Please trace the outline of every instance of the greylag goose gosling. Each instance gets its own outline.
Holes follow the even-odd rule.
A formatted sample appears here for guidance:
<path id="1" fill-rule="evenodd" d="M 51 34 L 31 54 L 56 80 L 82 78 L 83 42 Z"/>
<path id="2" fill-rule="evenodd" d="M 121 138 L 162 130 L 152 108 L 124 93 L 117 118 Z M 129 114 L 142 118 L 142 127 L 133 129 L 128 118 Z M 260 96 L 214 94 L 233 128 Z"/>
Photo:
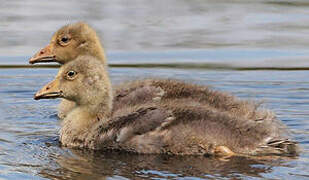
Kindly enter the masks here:
<path id="1" fill-rule="evenodd" d="M 40 63 L 57 62 L 61 64 L 64 64 L 75 59 L 81 55 L 90 55 L 96 57 L 99 61 L 100 59 L 103 64 L 107 64 L 105 55 L 104 50 L 100 42 L 100 40 L 96 33 L 94 29 L 87 24 L 82 22 L 77 22 L 79 23 L 69 24 L 60 28 L 57 32 L 55 32 L 51 39 L 49 44 L 45 47 L 38 51 L 34 56 L 29 59 L 30 64 Z"/>
<path id="2" fill-rule="evenodd" d="M 96 57 L 104 64 L 106 64 L 106 57 L 98 36 L 97 36 L 95 31 L 89 26 L 85 23 L 81 22 L 71 24 L 64 26 L 57 31 L 52 37 L 50 43 L 45 47 L 38 51 L 34 56 L 30 58 L 29 63 L 32 64 L 38 63 L 57 62 L 61 64 L 64 64 L 76 58 L 81 55 L 91 55 Z M 73 102 L 63 99 L 59 105 L 58 110 L 58 118 L 63 119 L 67 113 L 73 109 L 75 105 Z"/>
<path id="3" fill-rule="evenodd" d="M 46 85 L 34 95 L 36 99 L 63 98 L 75 102 L 76 106 L 67 115 L 62 122 L 60 133 L 60 141 L 63 146 L 74 148 L 86 148 L 96 150 L 118 150 L 139 153 L 162 153 L 180 155 L 216 155 L 220 156 L 245 155 L 297 155 L 297 144 L 289 139 L 284 135 L 285 129 L 272 113 L 265 111 L 260 111 L 261 119 L 248 119 L 243 116 L 236 116 L 228 111 L 224 111 L 207 105 L 200 106 L 196 100 L 191 98 L 172 98 L 135 104 L 123 104 L 113 109 L 113 97 L 111 84 L 105 66 L 96 58 L 88 56 L 79 56 L 78 58 L 62 66 L 54 80 Z"/>
<path id="4" fill-rule="evenodd" d="M 234 97 L 226 94 L 213 91 L 206 87 L 189 84 L 173 80 L 148 79 L 128 83 L 124 85 L 117 86 L 114 90 L 114 107 L 117 108 L 122 105 L 127 104 L 133 105 L 146 102 L 173 99 L 185 99 L 199 104 L 216 108 L 222 111 L 227 111 L 232 114 L 250 119 L 259 119 L 266 114 L 261 113 L 257 113 L 255 104 L 249 102 L 236 100 Z M 89 58 L 88 60 L 94 59 L 99 60 L 105 65 L 107 61 L 100 41 L 94 29 L 85 23 L 81 22 L 67 25 L 59 29 L 53 36 L 49 44 L 33 56 L 29 61 L 30 63 L 49 62 L 53 61 L 61 64 L 65 64 L 76 59 L 78 56 L 89 55 L 96 58 Z M 74 108 L 75 103 L 65 99 L 63 99 L 58 108 L 58 116 L 62 119 Z"/>

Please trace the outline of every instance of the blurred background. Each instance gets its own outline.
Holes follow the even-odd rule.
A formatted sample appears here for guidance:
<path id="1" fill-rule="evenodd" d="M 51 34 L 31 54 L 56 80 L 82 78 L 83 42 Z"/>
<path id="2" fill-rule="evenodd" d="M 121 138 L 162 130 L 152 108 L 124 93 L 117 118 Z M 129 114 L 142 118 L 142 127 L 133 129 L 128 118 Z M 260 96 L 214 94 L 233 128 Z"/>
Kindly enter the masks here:
<path id="1" fill-rule="evenodd" d="M 309 72 L 309 1 L 305 0 L 121 0 L 70 0 L 66 1 L 56 0 L 51 1 L 33 0 L 0 0 L 0 179 L 155 179 L 309 179 Z M 128 80 L 149 77 L 173 78 L 210 86 L 217 90 L 226 91 L 241 98 L 263 102 L 262 106 L 275 112 L 280 120 L 287 126 L 293 139 L 299 142 L 302 152 L 299 157 L 291 159 L 280 158 L 265 160 L 235 157 L 223 160 L 201 157 L 146 156 L 117 153 L 97 153 L 73 150 L 61 147 L 58 142 L 59 121 L 56 114 L 59 101 L 55 100 L 33 101 L 33 94 L 56 75 L 58 68 L 33 68 L 28 63 L 28 59 L 47 44 L 55 31 L 64 25 L 84 20 L 97 30 L 107 54 L 109 64 L 113 67 L 109 69 L 113 85 Z M 121 68 L 114 66 L 121 64 Z"/>
<path id="2" fill-rule="evenodd" d="M 179 61 L 192 62 L 219 62 L 229 63 L 234 60 L 233 65 L 247 66 L 296 67 L 309 67 L 306 60 L 309 54 L 308 48 L 309 42 L 309 3 L 305 0 L 193 0 L 170 0 L 166 1 L 126 0 L 103 1 L 99 0 L 85 1 L 72 0 L 66 1 L 41 1 L 37 0 L 17 1 L 8 1 L 2 0 L 0 6 L 0 64 L 7 61 L 6 56 L 14 57 L 19 56 L 28 57 L 48 43 L 53 33 L 61 26 L 79 21 L 85 21 L 97 30 L 101 38 L 111 63 L 118 61 L 150 61 L 175 62 Z M 25 58 L 18 58 L 19 63 L 27 63 Z M 142 52 L 147 54 L 141 54 L 136 52 Z"/>

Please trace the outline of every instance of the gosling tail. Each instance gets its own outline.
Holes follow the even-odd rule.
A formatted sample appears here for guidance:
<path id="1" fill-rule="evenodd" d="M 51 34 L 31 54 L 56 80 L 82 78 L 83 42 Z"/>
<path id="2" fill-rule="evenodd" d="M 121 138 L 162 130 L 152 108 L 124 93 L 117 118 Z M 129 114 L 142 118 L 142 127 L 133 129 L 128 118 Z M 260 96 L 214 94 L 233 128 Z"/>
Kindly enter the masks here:
<path id="1" fill-rule="evenodd" d="M 259 151 L 263 154 L 275 155 L 284 156 L 296 156 L 299 154 L 299 150 L 298 143 L 289 139 L 273 139 L 269 141 L 264 145 L 259 147 Z"/>

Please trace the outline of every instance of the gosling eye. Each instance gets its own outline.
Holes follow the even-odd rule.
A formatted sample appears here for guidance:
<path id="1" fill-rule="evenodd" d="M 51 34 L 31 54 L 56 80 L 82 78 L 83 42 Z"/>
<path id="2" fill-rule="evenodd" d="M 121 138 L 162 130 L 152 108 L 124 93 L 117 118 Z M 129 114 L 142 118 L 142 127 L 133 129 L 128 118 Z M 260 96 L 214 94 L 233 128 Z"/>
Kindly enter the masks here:
<path id="1" fill-rule="evenodd" d="M 66 78 L 69 80 L 71 80 L 75 79 L 75 78 L 77 74 L 75 71 L 71 70 L 72 71 L 68 71 L 66 74 Z"/>
<path id="2" fill-rule="evenodd" d="M 65 43 L 67 43 L 69 39 L 69 38 L 65 36 L 66 37 L 62 37 L 61 41 Z"/>
<path id="3" fill-rule="evenodd" d="M 64 46 L 68 45 L 69 41 L 70 43 L 70 38 L 68 36 L 64 36 L 60 38 L 59 43 L 60 45 Z"/>

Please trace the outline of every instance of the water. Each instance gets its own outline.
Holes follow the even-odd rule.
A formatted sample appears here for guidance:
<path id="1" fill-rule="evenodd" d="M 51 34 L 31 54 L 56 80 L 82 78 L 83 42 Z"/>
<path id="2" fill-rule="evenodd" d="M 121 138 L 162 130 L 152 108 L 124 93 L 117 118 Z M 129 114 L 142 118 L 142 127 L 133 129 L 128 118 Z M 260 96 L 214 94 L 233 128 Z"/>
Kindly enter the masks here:
<path id="1" fill-rule="evenodd" d="M 153 1 L 134 0 L 96 1 L 53 1 L 45 2 L 32 0 L 26 1 L 0 1 L 0 179 L 179 179 L 230 179 L 309 179 L 309 107 L 309 60 L 309 49 L 309 3 L 304 0 L 287 1 L 239 0 L 185 0 Z M 85 20 L 98 30 L 107 53 L 109 62 L 112 66 L 110 70 L 111 79 L 114 84 L 142 77 L 155 77 L 183 79 L 194 83 L 211 85 L 216 89 L 229 92 L 241 98 L 263 101 L 263 105 L 275 112 L 291 131 L 291 136 L 301 144 L 302 152 L 299 157 L 289 160 L 284 159 L 274 160 L 255 160 L 244 158 L 234 158 L 223 160 L 201 157 L 187 157 L 152 155 L 135 155 L 115 152 L 97 153 L 67 149 L 59 146 L 58 141 L 59 120 L 56 115 L 57 100 L 49 100 L 33 101 L 33 94 L 57 73 L 57 68 L 27 68 L 27 59 L 40 48 L 47 44 L 53 32 L 64 24 L 78 20 Z"/>

